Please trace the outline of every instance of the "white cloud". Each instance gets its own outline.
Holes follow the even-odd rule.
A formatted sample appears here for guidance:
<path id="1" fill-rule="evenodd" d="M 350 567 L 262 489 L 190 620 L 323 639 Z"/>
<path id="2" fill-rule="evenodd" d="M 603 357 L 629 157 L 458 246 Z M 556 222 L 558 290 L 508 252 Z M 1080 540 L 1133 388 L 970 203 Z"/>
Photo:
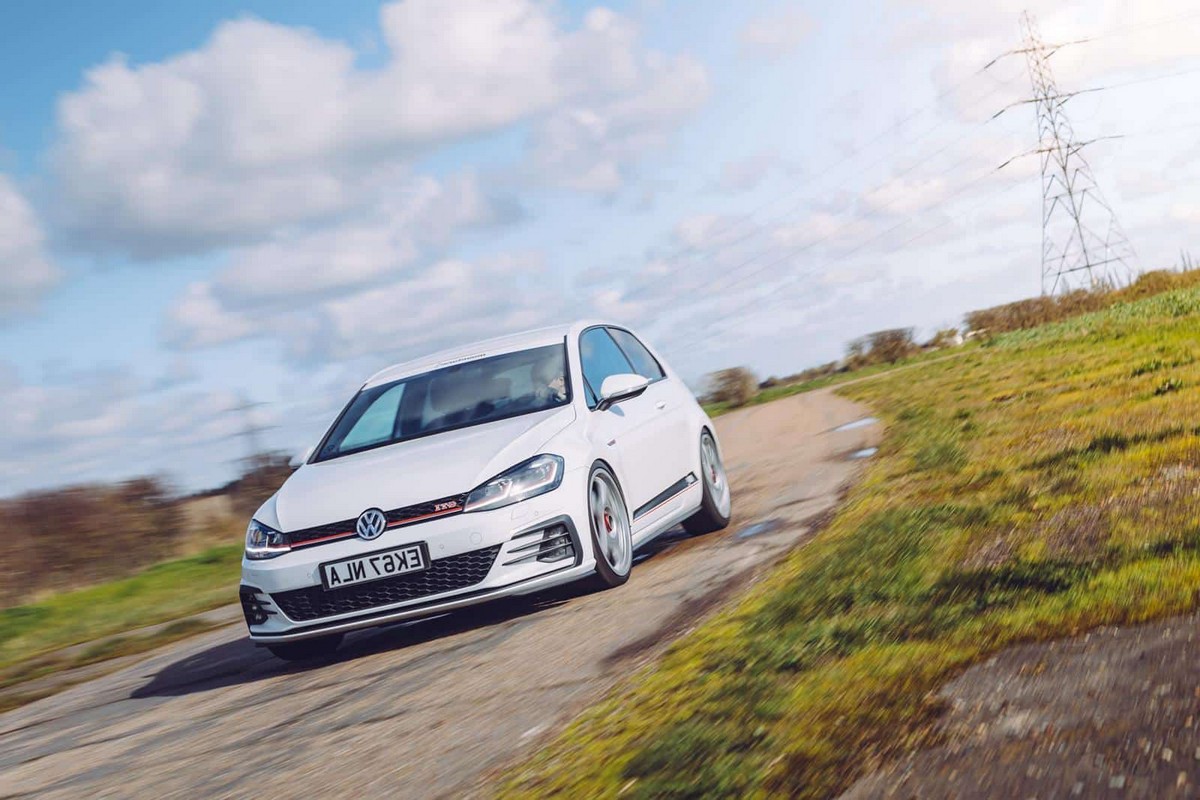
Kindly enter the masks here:
<path id="1" fill-rule="evenodd" d="M 743 54 L 771 59 L 777 59 L 787 55 L 796 50 L 808 37 L 815 27 L 814 20 L 807 13 L 797 6 L 785 6 L 751 19 L 740 31 L 739 40 Z"/>
<path id="2" fill-rule="evenodd" d="M 831 246 L 843 245 L 863 239 L 872 229 L 868 223 L 856 214 L 841 215 L 825 211 L 815 211 L 793 222 L 785 222 L 772 229 L 772 239 L 783 248 L 807 248 L 820 244 L 827 244 Z"/>
<path id="3" fill-rule="evenodd" d="M 705 68 L 690 56 L 669 57 L 659 53 L 641 53 L 637 46 L 637 30 L 630 21 L 606 9 L 594 9 L 586 15 L 584 27 L 565 39 L 562 68 L 570 83 L 571 101 L 563 103 L 539 123 L 531 142 L 533 162 L 542 178 L 553 184 L 581 191 L 611 193 L 625 184 L 625 168 L 641 153 L 663 146 L 682 119 L 702 105 L 710 93 Z"/>
<path id="4" fill-rule="evenodd" d="M 369 353 L 376 344 L 391 350 L 385 337 L 367 334 L 372 330 L 386 331 L 377 313 L 367 313 L 363 331 L 356 330 L 353 313 L 376 297 L 386 296 L 388 307 L 410 322 L 418 317 L 410 310 L 419 302 L 425 316 L 447 308 L 447 299 L 462 294 L 493 304 L 511 286 L 502 275 L 492 275 L 479 285 L 441 286 L 438 279 L 453 261 L 422 267 L 426 255 L 444 247 L 462 228 L 502 221 L 508 210 L 483 194 L 474 177 L 460 176 L 443 181 L 423 176 L 406 182 L 381 199 L 376 209 L 358 219 L 305 231 L 288 231 L 265 243 L 233 250 L 228 263 L 211 279 L 192 283 L 168 310 L 162 328 L 163 343 L 178 349 L 206 348 L 256 336 L 278 336 L 291 356 L 306 359 L 326 354 Z M 444 293 L 421 296 L 422 287 L 444 289 Z M 471 313 L 487 315 L 489 309 L 477 307 Z M 511 263 L 495 259 L 488 263 Z"/>
<path id="5" fill-rule="evenodd" d="M 1158 68 L 1196 56 L 1195 33 L 1191 24 L 1171 24 L 1195 11 L 1195 3 L 1182 4 L 1175 0 L 1078 2 L 1070 0 L 1001 0 L 997 2 L 966 4 L 952 0 L 900 0 L 900 4 L 931 12 L 921 17 L 924 31 L 917 39 L 926 43 L 954 40 L 933 75 L 942 91 L 967 80 L 972 87 L 984 85 L 970 79 L 991 59 L 1021 46 L 1020 14 L 1027 9 L 1034 14 L 1043 41 L 1052 44 L 1087 38 L 1087 43 L 1066 46 L 1053 54 L 1052 65 L 1057 83 L 1062 91 L 1073 91 L 1101 85 L 1118 73 Z M 1017 74 L 1020 78 L 994 92 L 982 112 L 985 116 L 1007 104 L 1030 96 L 1023 54 L 1005 55 L 990 71 L 994 77 Z M 948 96 L 947 103 L 964 118 L 977 118 L 980 111 L 971 107 L 981 94 L 969 87 Z M 905 46 L 918 44 L 910 36 Z"/>
<path id="6" fill-rule="evenodd" d="M 772 172 L 783 165 L 782 160 L 774 150 L 764 150 L 742 158 L 727 161 L 723 164 L 717 184 L 721 190 L 730 193 L 737 193 L 749 191 L 759 186 Z"/>
<path id="7" fill-rule="evenodd" d="M 169 310 L 164 326 L 163 337 L 165 343 L 171 346 L 192 348 L 212 346 L 227 343 L 262 332 L 261 326 L 256 324 L 250 315 L 231 311 L 225 308 L 214 294 L 212 284 L 207 282 L 196 282 L 189 285 L 183 294 Z"/>
<path id="8" fill-rule="evenodd" d="M 1189 203 L 1180 203 L 1170 207 L 1169 216 L 1174 220 L 1191 224 L 1200 223 L 1200 205 Z"/>
<path id="9" fill-rule="evenodd" d="M 300 356 L 342 359 L 370 353 L 386 354 L 397 361 L 453 343 L 494 336 L 551 321 L 556 309 L 562 306 L 560 294 L 541 284 L 545 269 L 539 259 L 507 257 L 474 262 L 451 259 L 434 263 L 412 278 L 327 302 L 320 310 L 321 323 L 299 340 Z M 504 302 L 497 302 L 500 288 L 504 288 Z"/>
<path id="10" fill-rule="evenodd" d="M 444 181 L 428 177 L 413 178 L 385 192 L 370 211 L 336 225 L 278 235 L 268 242 L 235 250 L 227 267 L 216 277 L 215 290 L 223 300 L 236 307 L 257 306 L 264 302 L 293 301 L 300 295 L 338 293 L 392 276 L 413 263 L 425 248 L 445 246 L 457 232 L 466 227 L 501 221 L 506 211 L 485 195 L 472 176 L 460 176 Z"/>
<path id="11" fill-rule="evenodd" d="M 693 250 L 711 250 L 722 246 L 737 238 L 744 238 L 747 234 L 756 230 L 758 225 L 744 217 L 729 216 L 709 213 L 689 215 L 680 220 L 675 226 L 674 237 L 681 246 Z"/>
<path id="12" fill-rule="evenodd" d="M 863 201 L 866 208 L 875 212 L 884 212 L 894 215 L 903 216 L 927 210 L 941 203 L 948 194 L 948 184 L 944 178 L 911 179 L 893 178 L 865 193 Z"/>
<path id="13" fill-rule="evenodd" d="M 471 262 L 447 258 L 407 272 L 402 278 L 302 304 L 239 309 L 225 305 L 211 283 L 195 283 L 169 311 L 164 324 L 164 342 L 178 348 L 204 348 L 255 335 L 275 336 L 284 345 L 286 357 L 295 362 L 324 363 L 377 354 L 395 361 L 453 342 L 494 336 L 556 319 L 567 300 L 547 273 L 539 256 L 501 256 Z"/>
<path id="14" fill-rule="evenodd" d="M 0 428 L 0 482 L 6 494 L 51 484 L 118 480 L 139 475 L 168 471 L 194 488 L 219 482 L 231 457 L 240 455 L 235 437 L 243 419 L 232 411 L 238 403 L 237 395 L 225 390 L 162 392 L 145 385 L 126 369 L 97 372 L 70 374 L 41 383 L 24 382 L 15 374 L 0 383 L 0 414 L 10 423 Z M 180 464 L 187 465 L 188 473 L 180 473 Z"/>
<path id="15" fill-rule="evenodd" d="M 32 208 L 8 176 L 0 174 L 0 318 L 29 311 L 47 291 L 57 283 L 61 272 L 45 252 L 45 237 L 40 224 Z"/>
<path id="16" fill-rule="evenodd" d="M 257 241 L 281 227 L 369 207 L 376 195 L 403 176 L 405 163 L 421 150 L 456 138 L 492 132 L 526 119 L 536 122 L 534 163 L 547 179 L 580 189 L 608 191 L 618 185 L 627 163 L 646 148 L 659 144 L 682 115 L 700 103 L 708 90 L 703 67 L 687 57 L 667 57 L 640 49 L 635 27 L 622 16 L 602 9 L 589 12 L 580 30 L 563 30 L 551 8 L 533 0 L 472 0 L 450 4 L 435 0 L 406 0 L 383 7 L 380 23 L 389 58 L 380 69 L 359 68 L 354 49 L 306 30 L 245 18 L 221 24 L 202 48 L 155 63 L 134 66 L 118 55 L 86 73 L 83 87 L 62 97 L 58 110 L 59 140 L 53 153 L 65 221 L 83 244 L 147 257 Z"/>

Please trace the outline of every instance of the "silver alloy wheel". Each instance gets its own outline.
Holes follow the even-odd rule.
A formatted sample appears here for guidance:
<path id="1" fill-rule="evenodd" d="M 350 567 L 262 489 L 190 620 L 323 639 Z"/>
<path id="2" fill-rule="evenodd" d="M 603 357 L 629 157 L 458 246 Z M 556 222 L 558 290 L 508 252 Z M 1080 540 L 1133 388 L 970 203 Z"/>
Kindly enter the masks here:
<path id="1" fill-rule="evenodd" d="M 602 557 L 610 568 L 619 576 L 625 576 L 632 566 L 632 551 L 631 528 L 627 512 L 613 478 L 605 470 L 598 470 L 593 474 L 589 491 L 589 506 L 598 558 Z"/>
<path id="2" fill-rule="evenodd" d="M 702 434 L 701 449 L 703 478 L 710 496 L 720 514 L 724 517 L 728 517 L 731 509 L 731 495 L 724 467 L 715 443 L 711 435 L 706 431 Z"/>

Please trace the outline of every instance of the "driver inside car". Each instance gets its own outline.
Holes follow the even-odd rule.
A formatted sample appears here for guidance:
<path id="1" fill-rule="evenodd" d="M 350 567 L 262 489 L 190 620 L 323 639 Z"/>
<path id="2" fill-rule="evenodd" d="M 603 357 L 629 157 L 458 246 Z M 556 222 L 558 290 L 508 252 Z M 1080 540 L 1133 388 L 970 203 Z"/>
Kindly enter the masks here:
<path id="1" fill-rule="evenodd" d="M 566 399 L 566 383 L 562 359 L 552 355 L 534 366 L 534 376 L 535 391 L 539 399 L 560 402 Z"/>

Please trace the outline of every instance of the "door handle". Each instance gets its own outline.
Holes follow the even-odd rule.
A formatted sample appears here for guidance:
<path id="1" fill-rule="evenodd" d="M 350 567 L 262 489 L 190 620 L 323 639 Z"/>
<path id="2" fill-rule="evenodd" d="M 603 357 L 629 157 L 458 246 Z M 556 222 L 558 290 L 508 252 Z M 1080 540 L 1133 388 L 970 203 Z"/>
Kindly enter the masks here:
<path id="1" fill-rule="evenodd" d="M 665 401 L 658 401 L 655 406 L 657 410 L 662 410 L 666 408 L 667 404 Z"/>

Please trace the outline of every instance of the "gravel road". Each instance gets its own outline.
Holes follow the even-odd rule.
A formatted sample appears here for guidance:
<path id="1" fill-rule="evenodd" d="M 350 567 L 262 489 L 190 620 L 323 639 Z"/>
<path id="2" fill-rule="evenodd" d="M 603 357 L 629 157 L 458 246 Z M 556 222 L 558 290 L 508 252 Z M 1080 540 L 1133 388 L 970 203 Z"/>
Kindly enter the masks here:
<path id="1" fill-rule="evenodd" d="M 729 531 L 695 539 L 673 532 L 642 552 L 630 582 L 616 591 L 588 594 L 568 592 L 493 605 L 433 620 L 364 632 L 349 637 L 334 661 L 306 667 L 289 666 L 247 643 L 241 625 L 230 626 L 161 650 L 125 668 L 0 716 L 0 796 L 52 798 L 107 797 L 432 797 L 481 793 L 486 775 L 524 758 L 548 736 L 788 550 L 811 536 L 813 521 L 832 508 L 863 462 L 850 454 L 877 443 L 879 425 L 832 430 L 866 415 L 862 407 L 824 390 L 733 413 L 717 420 L 735 496 L 735 520 Z M 767 532 L 738 536 L 750 523 L 762 521 Z"/>

